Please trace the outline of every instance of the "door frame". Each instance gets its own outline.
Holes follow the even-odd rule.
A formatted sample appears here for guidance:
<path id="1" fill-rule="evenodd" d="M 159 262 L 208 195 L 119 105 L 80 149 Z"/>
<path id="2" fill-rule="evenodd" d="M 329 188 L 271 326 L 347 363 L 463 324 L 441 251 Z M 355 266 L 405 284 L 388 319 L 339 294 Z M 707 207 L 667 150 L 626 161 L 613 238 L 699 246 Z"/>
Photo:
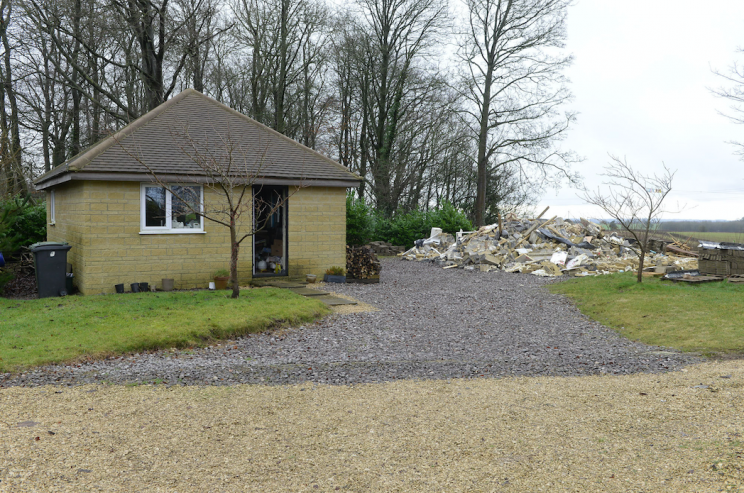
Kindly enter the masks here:
<path id="1" fill-rule="evenodd" d="M 276 185 L 253 185 L 251 188 L 252 222 L 254 234 L 252 235 L 251 268 L 253 278 L 264 278 L 285 277 L 289 277 L 288 230 L 288 186 Z M 256 226 L 255 200 L 256 192 L 266 187 L 277 188 L 281 188 L 283 204 L 281 205 L 282 215 L 282 223 L 283 251 L 284 269 L 278 274 L 269 272 L 265 273 L 258 272 L 256 268 L 255 242 L 256 238 L 255 234 Z"/>

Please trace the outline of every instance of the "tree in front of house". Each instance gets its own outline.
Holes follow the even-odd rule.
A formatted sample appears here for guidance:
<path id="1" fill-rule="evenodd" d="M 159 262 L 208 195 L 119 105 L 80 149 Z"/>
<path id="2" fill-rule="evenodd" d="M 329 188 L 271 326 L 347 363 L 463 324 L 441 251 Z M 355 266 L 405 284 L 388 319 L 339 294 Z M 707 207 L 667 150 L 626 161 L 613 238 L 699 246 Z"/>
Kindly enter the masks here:
<path id="1" fill-rule="evenodd" d="M 161 176 L 140 154 L 119 143 L 126 153 L 147 169 L 157 187 L 153 187 L 153 193 L 170 193 L 171 216 L 182 218 L 179 227 L 188 227 L 189 222 L 202 218 L 228 228 L 230 236 L 230 282 L 232 286 L 232 298 L 238 298 L 240 288 L 238 266 L 241 243 L 266 227 L 271 218 L 301 186 L 290 187 L 286 196 L 256 193 L 254 199 L 254 188 L 260 191 L 262 178 L 267 165 L 265 148 L 260 141 L 251 145 L 241 143 L 231 133 L 229 128 L 223 132 L 216 131 L 217 139 L 197 138 L 186 127 L 180 130 L 171 129 L 175 148 L 188 157 L 193 164 L 193 171 L 184 174 L 184 178 L 180 184 L 175 184 Z M 191 182 L 203 185 L 189 186 Z M 147 217 L 157 217 L 156 212 Z M 158 202 L 157 197 L 153 197 L 153 202 Z"/>
<path id="2" fill-rule="evenodd" d="M 645 257 L 648 251 L 649 233 L 657 226 L 665 212 L 664 201 L 672 190 L 672 182 L 676 172 L 663 165 L 660 174 L 643 174 L 628 164 L 626 160 L 611 155 L 611 162 L 605 169 L 604 175 L 607 179 L 604 190 L 599 186 L 596 191 L 584 189 L 580 195 L 587 203 L 598 206 L 616 222 L 620 228 L 630 233 L 635 242 L 630 248 L 639 256 L 639 265 L 636 282 L 641 283 Z"/>

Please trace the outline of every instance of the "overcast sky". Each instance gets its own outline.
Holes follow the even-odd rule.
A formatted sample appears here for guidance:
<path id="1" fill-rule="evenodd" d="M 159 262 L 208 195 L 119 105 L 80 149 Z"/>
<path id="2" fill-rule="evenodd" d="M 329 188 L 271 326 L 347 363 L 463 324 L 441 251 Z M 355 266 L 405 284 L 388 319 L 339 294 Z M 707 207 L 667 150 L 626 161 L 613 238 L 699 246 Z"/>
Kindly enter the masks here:
<path id="1" fill-rule="evenodd" d="M 744 217 L 744 164 L 734 153 L 734 147 L 726 142 L 732 140 L 744 140 L 744 125 L 736 125 L 717 112 L 727 110 L 727 102 L 712 95 L 708 88 L 719 87 L 725 82 L 711 72 L 711 67 L 724 71 L 736 60 L 744 63 L 744 56 L 736 53 L 736 47 L 744 47 L 744 0 L 716 0 L 701 3 L 688 0 L 578 0 L 569 12 L 567 49 L 576 59 L 567 72 L 575 98 L 570 108 L 579 112 L 578 120 L 562 146 L 572 149 L 586 159 L 574 168 L 581 173 L 587 185 L 594 188 L 602 182 L 601 169 L 609 162 L 608 153 L 625 157 L 632 166 L 646 170 L 661 169 L 662 161 L 676 171 L 673 194 L 667 199 L 671 207 L 678 203 L 687 207 L 679 214 L 667 214 L 664 219 L 738 219 Z M 539 204 L 551 207 L 549 214 L 567 217 L 606 217 L 601 212 L 576 197 L 576 191 L 564 188 L 560 192 L 548 191 Z"/>

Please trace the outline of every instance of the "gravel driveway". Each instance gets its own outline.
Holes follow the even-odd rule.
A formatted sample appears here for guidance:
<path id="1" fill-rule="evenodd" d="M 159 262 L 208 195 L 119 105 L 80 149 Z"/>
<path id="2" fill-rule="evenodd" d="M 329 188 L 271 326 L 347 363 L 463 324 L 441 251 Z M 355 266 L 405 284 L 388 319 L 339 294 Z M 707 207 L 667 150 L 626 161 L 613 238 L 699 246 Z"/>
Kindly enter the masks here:
<path id="1" fill-rule="evenodd" d="M 552 281 L 534 276 L 499 272 L 481 273 L 455 269 L 443 270 L 430 264 L 385 259 L 380 285 L 333 285 L 334 290 L 377 307 L 380 311 L 332 316 L 311 325 L 273 333 L 259 334 L 201 349 L 186 351 L 160 351 L 71 366 L 48 366 L 20 375 L 0 375 L 0 387 L 23 385 L 158 382 L 189 385 L 250 383 L 285 384 L 307 381 L 336 384 L 390 381 L 400 379 L 433 379 L 552 375 L 627 374 L 639 372 L 665 372 L 702 360 L 698 357 L 623 339 L 610 329 L 587 319 L 566 298 L 550 294 L 543 286 Z"/>

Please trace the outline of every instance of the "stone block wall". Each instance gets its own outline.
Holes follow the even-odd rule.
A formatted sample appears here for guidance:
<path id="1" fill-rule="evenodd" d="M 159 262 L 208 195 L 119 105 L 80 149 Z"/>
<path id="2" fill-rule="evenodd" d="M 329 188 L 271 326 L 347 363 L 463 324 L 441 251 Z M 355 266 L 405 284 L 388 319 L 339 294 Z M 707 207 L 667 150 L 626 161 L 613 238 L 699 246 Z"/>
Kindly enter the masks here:
<path id="1" fill-rule="evenodd" d="M 82 182 L 67 182 L 54 188 L 55 192 L 55 222 L 51 223 L 51 192 L 46 190 L 47 226 L 47 241 L 68 242 L 72 247 L 67 253 L 67 262 L 73 265 L 73 272 L 77 279 L 84 278 L 84 238 L 89 229 L 89 225 L 86 221 L 84 212 L 88 207 L 88 203 L 84 198 Z"/>
<path id="2" fill-rule="evenodd" d="M 312 187 L 302 188 L 292 195 L 293 188 L 288 189 L 291 195 L 288 201 L 288 253 L 290 277 L 303 276 L 307 274 L 315 274 L 321 277 L 329 267 L 336 266 L 346 267 L 346 189 L 331 187 Z"/>
<path id="3" fill-rule="evenodd" d="M 48 229 L 49 241 L 66 241 L 74 247 L 70 250 L 77 288 L 84 294 L 114 293 L 114 284 L 124 283 L 127 291 L 131 282 L 147 282 L 160 288 L 162 278 L 174 278 L 175 289 L 206 288 L 216 270 L 229 268 L 230 249 L 229 229 L 206 219 L 203 234 L 140 234 L 140 182 L 127 182 L 86 181 L 72 183 L 68 194 L 59 193 L 63 187 L 55 187 L 55 205 L 56 225 Z M 247 239 L 241 249 L 239 269 L 242 284 L 251 278 L 251 244 Z M 204 187 L 205 201 L 215 200 L 210 190 Z"/>
<path id="4" fill-rule="evenodd" d="M 147 282 L 160 288 L 162 278 L 174 278 L 176 289 L 206 288 L 216 270 L 229 267 L 230 245 L 228 228 L 205 219 L 204 234 L 140 234 L 140 182 L 83 181 L 66 183 L 55 187 L 55 225 L 48 227 L 48 241 L 67 241 L 73 247 L 68 253 L 68 262 L 72 263 L 76 286 L 84 294 L 114 293 L 114 284 L 124 283 L 128 291 L 130 282 Z M 346 190 L 342 188 L 309 187 L 300 189 L 288 200 L 288 252 L 290 277 L 303 276 L 308 273 L 322 275 L 329 266 L 345 266 L 345 216 Z M 241 245 L 239 269 L 241 284 L 250 281 L 252 269 L 252 240 L 248 237 Z M 221 198 L 205 186 L 205 202 L 210 203 Z M 250 222 L 250 215 L 242 219 Z"/>

